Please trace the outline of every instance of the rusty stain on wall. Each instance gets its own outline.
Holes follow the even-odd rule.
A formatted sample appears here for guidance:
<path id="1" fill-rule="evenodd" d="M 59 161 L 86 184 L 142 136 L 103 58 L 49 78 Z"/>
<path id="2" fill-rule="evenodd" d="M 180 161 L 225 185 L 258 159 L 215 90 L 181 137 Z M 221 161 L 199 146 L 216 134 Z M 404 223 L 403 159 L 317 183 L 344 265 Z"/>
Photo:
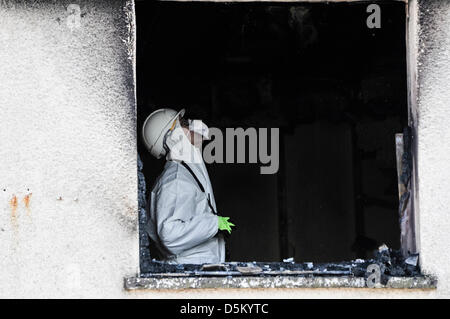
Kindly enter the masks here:
<path id="1" fill-rule="evenodd" d="M 14 229 L 17 229 L 17 213 L 18 203 L 17 196 L 15 195 L 13 195 L 9 202 L 11 210 L 11 222 L 13 226 Z"/>
<path id="2" fill-rule="evenodd" d="M 31 212 L 30 207 L 30 202 L 32 194 L 31 192 L 30 194 L 28 194 L 24 197 L 23 201 L 25 205 L 25 206 L 28 216 Z"/>

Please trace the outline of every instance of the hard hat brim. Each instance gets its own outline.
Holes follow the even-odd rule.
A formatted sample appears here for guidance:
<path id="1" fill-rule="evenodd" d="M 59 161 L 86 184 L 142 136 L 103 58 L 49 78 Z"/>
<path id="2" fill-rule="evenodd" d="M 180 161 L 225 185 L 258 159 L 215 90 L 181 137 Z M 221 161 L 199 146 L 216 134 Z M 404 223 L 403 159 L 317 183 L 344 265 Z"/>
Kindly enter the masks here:
<path id="1" fill-rule="evenodd" d="M 165 134 L 162 132 L 166 132 L 170 127 L 175 119 L 179 117 L 183 117 L 185 113 L 185 109 L 183 108 L 172 118 L 160 133 L 158 137 L 154 143 L 148 149 L 149 152 L 151 152 L 153 148 Z M 157 112 L 160 110 L 156 110 L 148 116 L 144 123 L 142 127 L 142 135 L 144 139 L 144 141 L 146 145 L 151 145 L 148 142 L 145 137 L 145 130 L 147 123 L 155 112 Z M 161 155 L 158 155 L 157 158 L 161 158 Z"/>

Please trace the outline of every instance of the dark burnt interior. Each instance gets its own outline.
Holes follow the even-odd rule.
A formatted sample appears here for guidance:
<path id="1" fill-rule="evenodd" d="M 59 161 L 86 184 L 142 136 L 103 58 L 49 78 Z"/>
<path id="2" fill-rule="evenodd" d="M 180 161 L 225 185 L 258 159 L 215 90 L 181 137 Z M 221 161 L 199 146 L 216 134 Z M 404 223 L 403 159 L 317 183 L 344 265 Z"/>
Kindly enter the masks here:
<path id="1" fill-rule="evenodd" d="M 407 104 L 405 26 L 405 7 L 403 3 L 381 3 L 382 26 L 379 30 L 366 27 L 366 3 L 325 4 L 235 3 L 186 3 L 138 1 L 136 5 L 137 16 L 138 150 L 143 163 L 143 171 L 148 189 L 162 169 L 164 162 L 152 158 L 143 145 L 140 134 L 143 121 L 154 110 L 162 107 L 187 108 L 187 118 L 201 119 L 211 127 L 280 127 L 280 168 L 276 175 L 259 175 L 260 164 L 212 164 L 208 166 L 220 215 L 231 217 L 237 226 L 228 242 L 231 261 L 251 261 L 274 262 L 291 256 L 297 261 L 329 262 L 373 257 L 372 251 L 383 243 L 394 249 L 399 249 L 398 197 L 394 134 L 402 132 L 407 123 Z M 141 266 L 146 267 L 154 256 L 143 233 L 141 239 Z M 146 217 L 141 213 L 141 224 Z"/>

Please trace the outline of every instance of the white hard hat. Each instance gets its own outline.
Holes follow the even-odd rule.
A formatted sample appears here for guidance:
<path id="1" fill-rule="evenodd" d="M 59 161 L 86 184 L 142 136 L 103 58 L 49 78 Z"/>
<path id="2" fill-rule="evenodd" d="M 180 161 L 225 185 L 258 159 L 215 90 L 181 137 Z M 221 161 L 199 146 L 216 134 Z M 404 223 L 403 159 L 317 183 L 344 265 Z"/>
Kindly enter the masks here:
<path id="1" fill-rule="evenodd" d="M 182 117 L 185 112 L 185 108 L 178 112 L 172 109 L 166 109 L 159 109 L 150 114 L 144 122 L 142 131 L 143 137 L 144 142 L 147 148 L 152 155 L 159 159 L 166 154 L 163 143 L 164 143 L 164 137 L 169 130 L 174 126 L 174 122 L 178 117 Z"/>

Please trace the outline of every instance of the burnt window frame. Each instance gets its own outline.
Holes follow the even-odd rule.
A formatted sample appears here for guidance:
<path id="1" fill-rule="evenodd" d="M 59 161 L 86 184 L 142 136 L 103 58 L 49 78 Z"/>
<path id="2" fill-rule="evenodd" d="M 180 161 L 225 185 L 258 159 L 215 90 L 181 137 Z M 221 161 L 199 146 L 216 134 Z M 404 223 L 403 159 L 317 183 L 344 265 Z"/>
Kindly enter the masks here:
<path id="1" fill-rule="evenodd" d="M 164 262 L 151 260 L 151 268 L 154 272 L 141 273 L 142 265 L 142 253 L 140 250 L 139 259 L 140 264 L 138 277 L 143 278 L 203 277 L 256 276 L 348 276 L 367 277 L 366 268 L 378 261 L 371 259 L 359 261 L 356 266 L 354 261 L 311 265 L 311 263 L 294 263 L 287 261 L 282 263 L 270 262 L 259 262 L 247 263 L 243 262 L 225 263 L 225 267 L 221 265 L 174 265 Z M 415 45 L 409 40 L 413 37 L 414 26 L 410 19 L 410 13 L 413 9 L 409 4 L 408 0 L 387 0 L 383 2 L 405 2 L 406 66 L 407 86 L 408 128 L 403 133 L 403 143 L 405 147 L 402 157 L 403 159 L 404 175 L 405 188 L 408 193 L 403 204 L 400 198 L 400 206 L 409 204 L 411 223 L 408 231 L 412 233 L 412 247 L 404 247 L 403 242 L 401 248 L 403 252 L 407 251 L 411 254 L 419 254 L 417 230 L 418 208 L 415 204 L 417 200 L 417 112 L 416 98 L 417 94 L 415 60 Z M 286 4 L 319 3 L 337 3 L 358 2 L 370 4 L 384 1 L 354 0 L 254 0 L 250 1 L 242 0 L 157 0 L 161 2 L 170 2 L 225 3 L 246 3 L 251 2 L 269 4 L 281 3 Z M 274 266 L 275 270 L 264 270 L 265 265 Z M 139 198 L 139 210 L 143 209 L 141 197 Z M 381 251 L 379 258 L 384 258 Z M 138 225 L 141 232 L 142 225 Z M 139 234 L 139 241 L 143 238 Z M 139 249 L 143 246 L 139 242 Z M 140 176 L 139 183 L 143 182 Z M 145 0 L 134 0 L 137 2 Z"/>

